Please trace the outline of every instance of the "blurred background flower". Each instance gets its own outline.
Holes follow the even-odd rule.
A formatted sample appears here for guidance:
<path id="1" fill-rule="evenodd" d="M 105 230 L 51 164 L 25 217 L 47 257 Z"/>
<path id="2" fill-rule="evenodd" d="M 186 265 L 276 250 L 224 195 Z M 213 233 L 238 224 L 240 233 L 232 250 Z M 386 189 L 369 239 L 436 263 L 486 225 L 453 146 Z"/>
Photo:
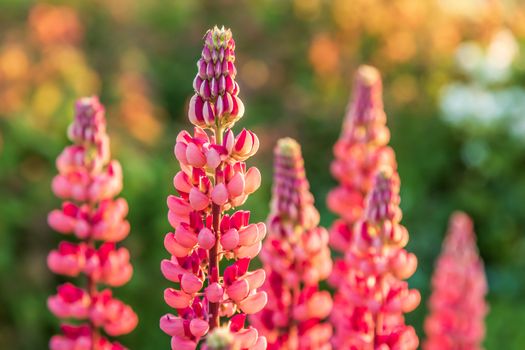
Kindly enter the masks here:
<path id="1" fill-rule="evenodd" d="M 329 173 L 332 146 L 338 136 L 357 64 L 368 63 L 377 66 L 384 76 L 385 104 L 399 165 L 404 226 L 412 233 L 408 249 L 418 254 L 419 268 L 409 283 L 422 291 L 423 304 L 407 318 L 421 336 L 432 265 L 438 253 L 449 213 L 460 208 L 474 217 L 481 255 L 486 263 L 491 311 L 487 319 L 486 348 L 524 349 L 525 337 L 519 326 L 525 319 L 525 216 L 521 202 L 525 195 L 525 104 L 525 4 L 518 0 L 495 1 L 483 0 L 336 0 L 180 1 L 142 0 L 68 1 L 0 0 L 0 349 L 44 349 L 50 335 L 57 331 L 56 321 L 46 309 L 45 300 L 59 280 L 45 269 L 45 255 L 59 240 L 45 225 L 46 213 L 59 204 L 49 190 L 56 156 L 67 142 L 64 133 L 73 116 L 73 102 L 78 96 L 99 94 L 106 107 L 113 152 L 123 165 L 125 183 L 123 195 L 129 202 L 132 233 L 125 243 L 130 249 L 136 272 L 131 282 L 119 291 L 124 301 L 134 306 L 142 321 L 134 332 L 121 340 L 132 349 L 162 348 L 168 339 L 158 329 L 158 317 L 166 312 L 161 293 L 167 285 L 157 266 L 164 255 L 161 244 L 167 228 L 165 198 L 171 192 L 171 176 L 178 170 L 171 151 L 177 131 L 187 126 L 186 111 L 203 31 L 215 24 L 229 25 L 236 34 L 239 81 L 248 116 L 241 124 L 256 131 L 262 147 L 255 161 L 263 173 L 264 185 L 247 203 L 255 220 L 264 220 L 269 210 L 272 147 L 278 138 L 291 135 L 301 142 L 312 189 L 325 227 L 333 220 L 324 203 L 326 194 L 335 184 Z"/>

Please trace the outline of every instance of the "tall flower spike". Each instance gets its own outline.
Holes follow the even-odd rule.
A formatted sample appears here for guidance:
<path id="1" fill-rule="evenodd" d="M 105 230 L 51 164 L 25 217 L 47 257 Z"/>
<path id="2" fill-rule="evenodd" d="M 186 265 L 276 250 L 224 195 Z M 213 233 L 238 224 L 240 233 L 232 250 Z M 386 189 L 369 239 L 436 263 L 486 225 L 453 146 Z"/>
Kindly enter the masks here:
<path id="1" fill-rule="evenodd" d="M 400 223 L 402 214 L 399 205 L 399 177 L 396 171 L 389 167 L 384 167 L 376 175 L 373 187 L 367 198 L 363 219 L 356 223 L 352 237 L 351 246 L 346 252 L 345 261 L 347 268 L 345 272 L 345 281 L 341 284 L 334 301 L 335 306 L 343 311 L 332 313 L 332 321 L 336 328 L 336 334 L 333 340 L 336 349 L 400 349 L 409 350 L 417 348 L 419 341 L 413 328 L 405 325 L 403 314 L 411 311 L 416 308 L 420 301 L 420 296 L 418 290 L 410 290 L 405 280 L 415 272 L 417 261 L 416 257 L 404 249 L 408 241 L 408 232 Z"/>
<path id="2" fill-rule="evenodd" d="M 236 137 L 231 129 L 244 112 L 243 104 L 238 97 L 239 88 L 235 80 L 235 44 L 230 30 L 215 27 L 206 33 L 201 57 L 198 62 L 198 72 L 194 82 L 195 95 L 191 99 L 188 113 L 189 119 L 195 126 L 193 135 L 183 130 L 178 134 L 174 152 L 181 168 L 172 181 L 179 196 L 168 196 L 168 219 L 174 230 L 165 236 L 165 247 L 172 257 L 161 262 L 161 271 L 167 279 L 177 284 L 174 288 L 167 288 L 164 293 L 165 302 L 176 311 L 176 315 L 167 314 L 160 319 L 160 328 L 171 337 L 171 349 L 196 349 L 201 342 L 203 347 L 216 345 L 215 336 L 209 341 L 202 341 L 209 334 L 232 334 L 232 342 L 241 349 L 266 349 L 266 339 L 258 334 L 256 328 L 244 326 L 246 315 L 259 312 L 267 302 L 266 292 L 258 291 L 265 279 L 264 270 L 248 271 L 250 260 L 259 253 L 266 230 L 264 223 L 249 223 L 250 213 L 242 210 L 232 211 L 244 203 L 250 194 L 257 190 L 261 181 L 260 171 L 254 167 L 248 168 L 244 161 L 256 153 L 260 142 L 252 131 L 242 130 Z M 220 260 L 226 260 L 226 264 L 219 265 Z"/>
<path id="3" fill-rule="evenodd" d="M 394 152 L 388 145 L 390 134 L 386 124 L 386 116 L 383 109 L 381 77 L 376 68 L 364 65 L 358 69 L 355 80 L 352 100 L 349 105 L 340 136 L 334 147 L 335 158 L 331 166 L 332 175 L 339 181 L 339 186 L 328 193 L 327 204 L 330 210 L 342 218 L 336 221 L 330 231 L 330 241 L 333 248 L 341 252 L 345 252 L 351 241 L 351 233 L 353 225 L 362 215 L 365 203 L 364 199 L 372 187 L 373 179 L 378 169 L 383 165 L 389 165 L 396 169 L 396 164 Z"/>
<path id="4" fill-rule="evenodd" d="M 286 138 L 278 141 L 274 154 L 274 173 L 273 196 L 270 215 L 268 219 L 269 236 L 264 245 L 261 255 L 261 259 L 268 277 L 263 288 L 269 294 L 268 306 L 261 312 L 251 317 L 252 324 L 268 339 L 268 349 L 310 350 L 330 349 L 331 325 L 322 321 L 329 316 L 332 304 L 331 295 L 326 291 L 319 291 L 318 284 L 329 276 L 332 266 L 328 244 L 328 232 L 319 225 L 319 214 L 314 205 L 314 199 L 309 190 L 309 184 L 305 174 L 304 164 L 299 143 L 292 139 Z"/>
<path id="5" fill-rule="evenodd" d="M 481 349 L 485 331 L 484 326 L 484 318 L 488 309 L 485 300 L 487 285 L 483 263 L 478 253 L 472 220 L 464 213 L 456 212 L 451 216 L 448 234 L 444 241 L 441 255 L 438 259 L 432 282 L 433 292 L 430 298 L 429 305 L 430 314 L 425 321 L 425 330 L 427 338 L 423 345 L 423 349 L 427 350 L 468 349 Z"/>
<path id="6" fill-rule="evenodd" d="M 131 332 L 137 326 L 138 318 L 131 308 L 113 297 L 110 289 L 99 290 L 97 285 L 102 284 L 111 287 L 120 286 L 128 282 L 132 274 L 128 249 L 116 247 L 116 242 L 123 240 L 129 233 L 129 224 L 125 219 L 128 209 L 126 201 L 121 198 L 113 199 L 122 189 L 122 174 L 119 162 L 110 159 L 109 144 L 104 109 L 96 96 L 77 100 L 75 118 L 69 129 L 68 134 L 73 145 L 66 147 L 57 160 L 58 175 L 54 179 L 52 185 L 54 193 L 64 201 L 61 209 L 53 210 L 48 217 L 49 226 L 62 234 L 73 235 L 80 240 L 79 244 L 62 240 L 57 250 L 51 251 L 47 260 L 50 270 L 58 274 L 74 277 L 84 274 L 86 278 L 85 287 L 78 287 L 70 283 L 61 284 L 58 288 L 58 293 L 48 299 L 48 307 L 57 317 L 65 319 L 77 319 L 85 322 L 77 326 L 62 324 L 62 334 L 53 336 L 49 345 L 52 350 L 74 349 L 111 350 L 125 349 L 118 343 L 113 343 L 100 334 L 101 328 L 107 335 L 116 336 Z M 97 240 L 105 243 L 97 244 Z"/>
<path id="7" fill-rule="evenodd" d="M 388 145 L 390 135 L 386 123 L 386 116 L 383 109 L 381 76 L 377 70 L 370 66 L 361 66 L 356 73 L 353 95 L 344 120 L 341 135 L 334 147 L 335 158 L 331 166 L 331 171 L 334 177 L 339 181 L 339 185 L 328 194 L 327 203 L 329 209 L 340 216 L 333 224 L 330 230 L 330 246 L 342 255 L 351 248 L 353 239 L 352 235 L 354 224 L 363 216 L 365 204 L 365 197 L 372 188 L 373 180 L 378 169 L 383 166 L 397 167 L 393 150 Z M 345 300 L 344 296 L 337 296 L 344 293 L 344 285 L 351 282 L 347 281 L 349 268 L 345 259 L 340 257 L 335 259 L 334 268 L 329 281 L 336 289 L 332 319 L 347 319 L 351 317 L 351 311 L 345 308 L 345 305 L 337 305 L 338 301 Z M 335 328 L 344 327 L 340 324 L 334 324 Z"/>

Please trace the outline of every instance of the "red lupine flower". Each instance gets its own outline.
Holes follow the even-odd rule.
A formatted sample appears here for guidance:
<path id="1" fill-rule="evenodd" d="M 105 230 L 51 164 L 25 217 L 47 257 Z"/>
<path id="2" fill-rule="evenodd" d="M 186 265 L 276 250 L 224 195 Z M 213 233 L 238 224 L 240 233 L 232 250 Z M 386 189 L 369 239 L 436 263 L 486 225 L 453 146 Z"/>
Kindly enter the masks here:
<path id="1" fill-rule="evenodd" d="M 244 114 L 244 106 L 238 96 L 239 88 L 236 82 L 235 53 L 235 44 L 230 30 L 215 27 L 206 33 L 201 57 L 198 62 L 198 72 L 194 82 L 195 95 L 191 98 L 188 115 L 190 122 L 195 125 L 193 135 L 186 131 L 179 132 L 174 149 L 175 156 L 182 168 L 174 177 L 173 184 L 179 196 L 168 196 L 168 219 L 174 230 L 165 236 L 164 245 L 172 257 L 161 262 L 161 270 L 165 277 L 178 285 L 174 288 L 167 288 L 164 293 L 165 302 L 176 310 L 177 315 L 167 314 L 160 319 L 160 328 L 171 337 L 171 349 L 196 349 L 209 332 L 227 328 L 228 324 L 221 324 L 220 316 L 230 320 L 230 328 L 235 324 L 237 328 L 231 332 L 233 341 L 242 344 L 242 349 L 266 349 L 265 337 L 260 337 L 254 328 L 241 326 L 239 317 L 258 312 L 263 308 L 267 300 L 266 293 L 256 290 L 264 283 L 264 270 L 248 271 L 250 260 L 259 253 L 266 230 L 264 223 L 249 223 L 250 213 L 242 210 L 227 212 L 243 205 L 248 196 L 260 187 L 261 175 L 256 167 L 247 168 L 244 161 L 256 153 L 260 142 L 252 131 L 242 130 L 236 137 L 231 128 Z M 218 262 L 225 259 L 229 264 L 222 272 Z"/>
<path id="2" fill-rule="evenodd" d="M 86 275 L 87 281 L 85 288 L 78 287 L 70 283 L 66 283 L 58 287 L 58 293 L 48 299 L 48 308 L 59 318 L 84 320 L 88 322 L 78 326 L 62 325 L 63 334 L 55 336 L 50 340 L 50 348 L 56 350 L 74 349 L 99 350 L 114 350 L 125 349 L 121 344 L 111 342 L 100 334 L 100 327 L 109 335 L 119 335 L 131 332 L 137 324 L 138 318 L 131 308 L 113 297 L 110 290 L 99 292 L 96 285 L 100 283 L 110 286 L 121 286 L 131 279 L 132 269 L 129 260 L 129 251 L 125 248 L 117 248 L 115 243 L 125 238 L 129 232 L 129 224 L 125 219 L 128 209 L 126 201 L 121 198 L 113 199 L 122 189 L 122 173 L 118 161 L 110 160 L 109 141 L 103 107 L 95 96 L 77 101 L 75 118 L 69 129 L 68 133 L 73 145 L 66 147 L 57 160 L 58 175 L 53 180 L 53 192 L 65 201 L 60 209 L 53 210 L 48 217 L 50 227 L 63 234 L 73 235 L 80 239 L 81 243 L 61 242 L 57 250 L 51 251 L 47 260 L 50 270 L 58 274 L 75 277 L 82 273 Z M 97 248 L 96 241 L 107 241 Z"/>
<path id="3" fill-rule="evenodd" d="M 418 290 L 410 290 L 404 280 L 414 273 L 417 263 L 416 256 L 403 250 L 408 241 L 408 232 L 400 223 L 402 214 L 399 205 L 399 178 L 397 172 L 388 166 L 377 173 L 372 190 L 367 197 L 365 211 L 362 219 L 355 224 L 351 244 L 345 255 L 346 270 L 343 275 L 344 279 L 334 299 L 334 307 L 340 308 L 338 312 L 333 312 L 331 318 L 335 326 L 336 332 L 333 342 L 336 349 L 416 349 L 419 342 L 413 327 L 405 325 L 403 314 L 412 311 L 421 302 Z"/>
<path id="4" fill-rule="evenodd" d="M 268 293 L 269 299 L 267 307 L 260 313 L 253 315 L 251 320 L 261 334 L 266 336 L 269 349 L 300 349 L 304 350 L 323 349 L 330 349 L 331 326 L 323 321 L 331 312 L 332 300 L 329 293 L 318 289 L 319 282 L 328 278 L 332 268 L 332 263 L 328 246 L 328 232 L 319 225 L 319 214 L 314 205 L 314 199 L 309 190 L 309 184 L 305 174 L 304 163 L 299 145 L 294 139 L 286 138 L 278 141 L 275 151 L 273 196 L 270 215 L 268 219 L 269 236 L 264 245 L 261 256 L 268 278 L 263 289 Z"/>
<path id="5" fill-rule="evenodd" d="M 451 216 L 448 234 L 444 241 L 441 255 L 438 259 L 432 281 L 433 292 L 429 301 L 430 314 L 425 321 L 425 330 L 427 338 L 423 345 L 424 350 L 445 350 L 449 349 L 468 350 L 482 349 L 481 344 L 485 334 L 484 318 L 488 310 L 487 304 L 484 299 L 488 289 L 482 261 L 478 253 L 472 220 L 467 215 L 461 212 L 456 212 Z"/>

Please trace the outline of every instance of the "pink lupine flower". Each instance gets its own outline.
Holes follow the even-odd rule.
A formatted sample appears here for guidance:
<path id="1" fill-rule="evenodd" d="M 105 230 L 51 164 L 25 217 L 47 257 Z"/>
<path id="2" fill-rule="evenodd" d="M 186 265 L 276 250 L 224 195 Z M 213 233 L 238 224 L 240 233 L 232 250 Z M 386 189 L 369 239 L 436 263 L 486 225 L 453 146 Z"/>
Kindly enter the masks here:
<path id="1" fill-rule="evenodd" d="M 331 211 L 339 215 L 341 219 L 336 221 L 330 231 L 330 242 L 333 248 L 344 253 L 350 244 L 353 224 L 362 217 L 367 193 L 371 190 L 375 174 L 381 165 L 389 165 L 394 168 L 396 167 L 395 156 L 393 151 L 388 145 L 390 134 L 386 124 L 386 115 L 383 109 L 381 80 L 379 72 L 371 66 L 362 66 L 357 70 L 352 100 L 348 107 L 347 114 L 344 121 L 340 137 L 334 147 L 335 159 L 330 167 L 333 175 L 339 182 L 339 186 L 329 193 L 327 199 L 327 204 Z"/>
<path id="2" fill-rule="evenodd" d="M 48 299 L 48 308 L 58 317 L 65 319 L 77 319 L 87 322 L 77 326 L 62 324 L 62 335 L 55 335 L 50 341 L 50 348 L 54 350 L 116 350 L 125 349 L 121 344 L 111 342 L 99 334 L 101 329 L 111 336 L 129 333 L 137 326 L 138 318 L 131 308 L 113 297 L 110 290 L 98 291 L 97 284 L 103 284 L 114 287 L 122 285 L 130 280 L 132 273 L 132 267 L 129 261 L 129 251 L 125 248 L 117 248 L 115 243 L 124 239 L 129 233 L 129 224 L 125 219 L 128 209 L 126 201 L 121 198 L 113 199 L 122 189 L 122 172 L 118 162 L 110 159 L 109 143 L 103 107 L 95 96 L 77 100 L 75 118 L 69 129 L 68 134 L 73 145 L 66 147 L 57 160 L 58 175 L 54 178 L 52 186 L 54 193 L 65 201 L 60 209 L 53 210 L 48 217 L 48 222 L 51 227 L 60 233 L 74 236 L 82 242 L 76 243 L 65 241 L 61 242 L 57 250 L 52 250 L 47 259 L 48 266 L 52 272 L 72 277 L 84 274 L 87 280 L 84 287 L 78 287 L 70 283 L 66 283 L 58 287 L 58 293 Z M 97 246 L 97 240 L 105 242 Z"/>
<path id="3" fill-rule="evenodd" d="M 438 259 L 432 281 L 433 292 L 429 301 L 430 314 L 425 321 L 425 330 L 427 338 L 423 345 L 423 349 L 428 350 L 467 349 L 471 350 L 482 349 L 481 344 L 485 334 L 484 320 L 488 307 L 484 299 L 488 289 L 483 264 L 478 252 L 472 220 L 463 212 L 456 212 L 451 216 L 448 234 L 444 241 L 441 255 Z"/>
<path id="4" fill-rule="evenodd" d="M 263 289 L 268 293 L 268 305 L 263 311 L 250 317 L 253 325 L 267 338 L 269 349 L 300 349 L 304 350 L 321 349 L 330 349 L 331 325 L 322 321 L 331 313 L 332 301 L 329 293 L 318 289 L 319 282 L 326 279 L 332 270 L 332 263 L 328 246 L 328 232 L 319 225 L 319 214 L 314 205 L 314 199 L 309 190 L 309 184 L 305 174 L 304 163 L 299 145 L 294 139 L 286 138 L 278 141 L 275 151 L 273 196 L 270 215 L 268 219 L 269 236 L 264 245 L 261 256 L 268 277 Z"/>
<path id="5" fill-rule="evenodd" d="M 391 168 L 385 166 L 376 175 L 372 190 L 368 194 L 363 218 L 355 224 L 351 244 L 345 255 L 346 270 L 344 272 L 344 282 L 339 285 L 339 289 L 334 299 L 334 307 L 339 308 L 338 312 L 332 312 L 331 319 L 335 327 L 334 347 L 338 349 L 416 349 L 419 342 L 414 329 L 410 326 L 405 325 L 403 314 L 411 311 L 416 308 L 420 301 L 419 291 L 408 289 L 408 284 L 404 280 L 415 272 L 418 259 L 411 253 L 407 253 L 404 248 L 408 241 L 408 231 L 400 224 L 401 216 L 399 189 L 400 184 L 397 172 Z"/>
<path id="6" fill-rule="evenodd" d="M 254 167 L 248 168 L 244 161 L 256 153 L 260 143 L 253 132 L 243 129 L 236 137 L 231 128 L 244 115 L 244 105 L 238 96 L 239 87 L 236 81 L 235 54 L 235 44 L 230 30 L 215 27 L 206 33 L 201 57 L 197 63 L 198 71 L 193 84 L 195 94 L 190 101 L 188 115 L 190 122 L 195 125 L 193 134 L 186 131 L 179 132 L 173 152 L 182 169 L 174 177 L 173 184 L 179 196 L 172 195 L 167 198 L 169 224 L 174 228 L 165 236 L 164 245 L 172 257 L 161 262 L 161 270 L 166 279 L 178 285 L 164 290 L 164 298 L 167 304 L 176 310 L 176 315 L 166 314 L 160 319 L 160 328 L 171 337 L 171 349 L 195 349 L 200 346 L 205 347 L 203 339 L 220 329 L 231 328 L 232 342 L 243 345 L 238 349 L 266 349 L 266 342 L 253 327 L 243 328 L 245 315 L 260 312 L 267 302 L 266 293 L 257 290 L 264 283 L 265 275 L 263 269 L 248 271 L 250 260 L 260 252 L 267 229 L 263 223 L 250 223 L 250 212 L 237 210 L 260 185 L 261 177 L 259 170 Z M 222 270 L 218 263 L 225 259 L 228 265 Z M 230 323 L 221 324 L 221 317 Z"/>

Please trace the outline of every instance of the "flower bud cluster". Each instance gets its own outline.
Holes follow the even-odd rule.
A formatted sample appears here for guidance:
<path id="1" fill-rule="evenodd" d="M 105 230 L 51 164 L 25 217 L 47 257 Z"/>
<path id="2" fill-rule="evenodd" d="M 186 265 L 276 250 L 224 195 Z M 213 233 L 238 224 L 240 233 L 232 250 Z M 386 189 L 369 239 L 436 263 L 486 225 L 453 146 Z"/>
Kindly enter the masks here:
<path id="1" fill-rule="evenodd" d="M 129 281 L 133 271 L 128 250 L 122 247 L 117 249 L 116 243 L 124 239 L 129 233 L 129 224 L 125 219 L 128 209 L 126 201 L 121 198 L 113 199 L 122 189 L 122 172 L 118 162 L 110 160 L 109 141 L 103 107 L 96 97 L 81 98 L 77 103 L 75 118 L 69 129 L 68 133 L 73 145 L 66 147 L 57 160 L 58 175 L 54 178 L 52 187 L 55 195 L 64 200 L 61 209 L 53 210 L 48 217 L 48 222 L 51 227 L 62 234 L 76 237 L 81 242 L 62 241 L 56 250 L 51 250 L 47 260 L 48 266 L 54 273 L 77 278 L 81 273 L 87 277 L 87 284 L 85 288 L 78 287 L 70 283 L 59 285 L 57 294 L 48 298 L 48 308 L 58 317 L 64 319 L 74 319 L 88 322 L 77 326 L 62 325 L 62 334 L 54 336 L 50 342 L 50 349 L 124 349 L 120 344 L 111 342 L 99 334 L 99 328 L 112 337 L 131 332 L 137 326 L 138 318 L 131 308 L 112 296 L 112 292 L 108 289 L 100 291 L 96 288 L 98 283 L 113 287 L 121 286 Z M 96 241 L 104 241 L 98 247 Z"/>
<path id="2" fill-rule="evenodd" d="M 242 344 L 241 349 L 266 349 L 266 340 L 252 327 L 244 328 L 245 315 L 259 312 L 266 304 L 267 294 L 258 290 L 266 279 L 264 269 L 249 271 L 250 260 L 257 256 L 267 231 L 264 223 L 250 223 L 250 212 L 235 209 L 244 204 L 248 197 L 260 187 L 261 175 L 256 167 L 247 167 L 245 161 L 257 152 L 260 142 L 254 133 L 244 129 L 236 136 L 232 130 L 233 124 L 243 115 L 244 107 L 238 96 L 239 88 L 235 80 L 234 52 L 235 44 L 230 30 L 215 27 L 207 32 L 194 86 L 196 93 L 191 99 L 188 115 L 191 122 L 195 125 L 193 135 L 184 130 L 177 136 L 174 152 L 181 169 L 174 177 L 173 184 L 178 194 L 169 196 L 167 200 L 169 221 L 174 230 L 165 235 L 164 246 L 172 257 L 161 262 L 161 271 L 168 280 L 175 283 L 177 287 L 165 289 L 164 296 L 166 303 L 176 311 L 176 315 L 167 314 L 160 319 L 160 328 L 170 336 L 172 349 L 196 349 L 209 332 L 229 327 L 234 341 Z M 221 317 L 229 320 L 229 325 L 221 325 Z M 225 264 L 218 265 L 221 260 L 226 260 Z"/>
<path id="3" fill-rule="evenodd" d="M 333 342 L 336 349 L 416 349 L 419 343 L 416 333 L 412 327 L 405 325 L 403 314 L 411 311 L 417 307 L 420 301 L 419 291 L 409 289 L 408 284 L 405 280 L 415 272 L 417 265 L 417 260 L 414 254 L 407 252 L 404 248 L 408 241 L 408 232 L 400 223 L 402 214 L 399 205 L 399 177 L 396 171 L 386 166 L 376 176 L 372 190 L 367 197 L 364 216 L 354 227 L 351 244 L 345 255 L 346 270 L 344 277 L 334 301 L 339 310 L 332 313 L 332 321 L 336 326 L 336 333 Z"/>
<path id="4" fill-rule="evenodd" d="M 479 255 L 476 244 L 476 239 L 471 219 L 465 213 L 457 212 L 451 216 L 448 234 L 444 241 L 441 255 L 438 259 L 432 282 L 433 292 L 429 301 L 430 314 L 425 321 L 425 330 L 427 338 L 423 345 L 423 349 L 427 350 L 448 349 L 482 349 L 482 342 L 485 334 L 484 319 L 488 309 L 485 299 L 488 287 L 485 275 L 483 262 Z"/>
<path id="5" fill-rule="evenodd" d="M 330 340 L 332 329 L 330 324 L 323 322 L 330 314 L 332 303 L 331 295 L 326 291 L 319 291 L 318 284 L 331 274 L 332 266 L 328 244 L 328 231 L 319 225 L 319 214 L 314 205 L 314 199 L 310 191 L 299 144 L 294 139 L 286 138 L 278 141 L 274 154 L 274 180 L 271 213 L 268 219 L 269 236 L 264 245 L 261 256 L 268 278 L 264 286 L 269 298 L 267 307 L 261 312 L 251 318 L 252 323 L 268 339 L 268 349 L 306 350 L 311 349 L 331 349 Z"/>

